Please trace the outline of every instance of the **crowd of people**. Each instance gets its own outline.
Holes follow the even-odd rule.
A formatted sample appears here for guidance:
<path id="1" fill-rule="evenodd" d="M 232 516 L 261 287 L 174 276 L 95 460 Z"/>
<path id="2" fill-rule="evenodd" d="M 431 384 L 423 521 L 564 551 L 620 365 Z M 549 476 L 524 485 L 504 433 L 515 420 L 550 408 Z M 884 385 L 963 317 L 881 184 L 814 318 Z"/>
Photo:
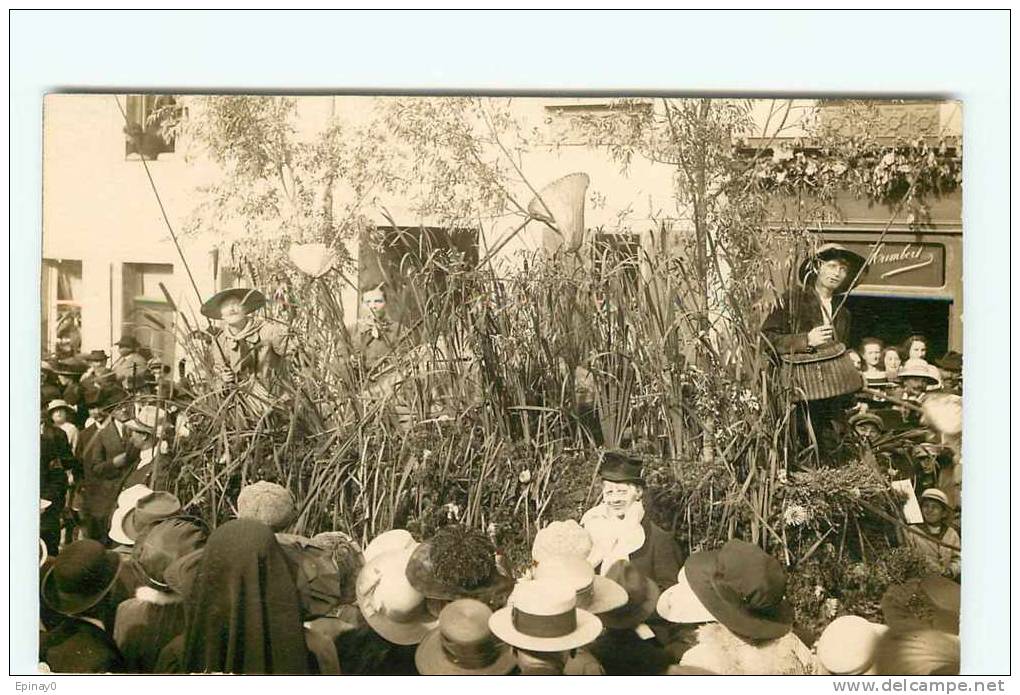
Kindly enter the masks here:
<path id="1" fill-rule="evenodd" d="M 489 537 L 453 520 L 425 539 L 394 528 L 361 545 L 340 530 L 305 537 L 294 533 L 299 504 L 285 487 L 263 480 L 243 487 L 232 506 L 238 517 L 212 528 L 171 492 L 163 478 L 169 442 L 188 434 L 187 414 L 177 408 L 189 398 L 164 365 L 125 335 L 112 364 L 104 350 L 43 361 L 41 377 L 40 667 L 55 672 L 492 675 L 946 674 L 959 672 L 960 537 L 958 532 L 961 357 L 953 352 L 929 365 L 925 338 L 913 335 L 899 352 L 870 337 L 855 351 L 831 351 L 854 371 L 853 389 L 806 399 L 804 411 L 818 425 L 843 419 L 870 461 L 915 493 L 920 515 L 905 537 L 931 559 L 931 574 L 888 588 L 882 601 L 882 625 L 849 614 L 834 619 L 816 641 L 795 632 L 784 565 L 757 546 L 737 539 L 684 557 L 672 534 L 656 525 L 645 511 L 642 460 L 626 450 L 600 451 L 597 464 L 602 483 L 600 502 L 577 520 L 554 521 L 536 532 L 530 567 L 514 572 Z M 271 372 L 288 353 L 287 337 L 252 316 L 266 301 L 255 289 L 222 291 L 203 306 L 203 313 L 226 324 L 216 339 L 220 381 Z M 798 309 L 771 317 L 763 331 L 781 351 L 828 361 L 827 346 L 848 331 L 849 319 L 821 288 L 839 289 L 853 266 L 842 250 L 818 254 L 816 294 L 805 289 Z"/>
<path id="2" fill-rule="evenodd" d="M 453 522 L 420 541 L 401 528 L 381 533 L 363 548 L 339 530 L 307 538 L 291 533 L 299 505 L 287 488 L 263 480 L 243 487 L 236 501 L 237 517 L 213 529 L 190 515 L 173 494 L 153 488 L 139 473 L 153 465 L 130 456 L 109 516 L 96 507 L 82 537 L 41 552 L 40 667 L 56 672 L 420 675 L 595 674 L 617 675 L 955 673 L 959 666 L 959 585 L 937 575 L 890 588 L 883 600 L 884 626 L 853 616 L 839 617 L 810 648 L 793 630 L 793 612 L 785 597 L 787 574 L 781 563 L 756 546 L 739 540 L 685 557 L 670 536 L 645 515 L 641 461 L 624 451 L 605 451 L 601 456 L 602 500 L 579 520 L 554 521 L 538 531 L 532 543 L 532 565 L 515 577 L 487 535 Z M 108 432 L 151 436 L 136 407 L 104 399 L 96 410 L 113 409 Z M 57 460 L 67 453 L 66 435 L 54 424 Z M 128 442 L 122 448 L 145 450 Z"/>

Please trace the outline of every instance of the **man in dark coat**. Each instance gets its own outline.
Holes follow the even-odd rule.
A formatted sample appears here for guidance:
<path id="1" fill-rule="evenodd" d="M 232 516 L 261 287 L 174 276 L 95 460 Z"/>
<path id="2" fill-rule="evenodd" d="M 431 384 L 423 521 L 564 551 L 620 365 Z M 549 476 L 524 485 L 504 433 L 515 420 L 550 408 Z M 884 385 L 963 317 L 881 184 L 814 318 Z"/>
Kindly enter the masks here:
<path id="1" fill-rule="evenodd" d="M 74 461 L 67 437 L 63 430 L 49 422 L 44 422 L 41 427 L 40 450 L 40 498 L 50 503 L 40 514 L 40 536 L 46 545 L 48 554 L 54 557 L 59 551 L 59 546 L 61 527 L 61 519 L 65 505 L 68 484 L 67 473 Z"/>
<path id="2" fill-rule="evenodd" d="M 81 489 L 81 516 L 86 535 L 107 544 L 110 520 L 125 479 L 132 471 L 132 461 L 138 454 L 130 444 L 130 435 L 126 423 L 133 418 L 133 405 L 128 399 L 106 404 L 113 412 L 107 423 L 88 437 L 87 444 L 82 448 L 83 478 Z M 119 391 L 118 395 L 124 397 L 124 391 Z"/>
<path id="3" fill-rule="evenodd" d="M 864 274 L 865 258 L 837 244 L 824 244 L 814 256 L 803 263 L 800 269 L 801 283 L 788 291 L 783 303 L 772 312 L 763 325 L 762 332 L 777 356 L 811 352 L 827 343 L 840 342 L 846 345 L 850 338 L 851 316 L 844 304 L 846 294 Z M 837 445 L 833 422 L 841 417 L 848 404 L 844 397 L 808 401 L 801 418 L 808 419 L 819 445 L 819 452 L 832 452 Z M 809 442 L 807 423 L 803 423 L 801 428 L 805 443 Z"/>

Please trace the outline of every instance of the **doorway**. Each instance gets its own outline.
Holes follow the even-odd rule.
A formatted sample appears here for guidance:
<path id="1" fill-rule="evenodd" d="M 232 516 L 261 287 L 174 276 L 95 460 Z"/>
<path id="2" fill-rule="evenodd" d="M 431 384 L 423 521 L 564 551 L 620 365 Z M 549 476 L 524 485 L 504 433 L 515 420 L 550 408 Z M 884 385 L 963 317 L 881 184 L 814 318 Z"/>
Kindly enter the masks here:
<path id="1" fill-rule="evenodd" d="M 949 337 L 949 320 L 951 300 L 938 298 L 907 298 L 892 296 L 861 296 L 851 295 L 846 302 L 852 318 L 851 322 L 850 347 L 857 348 L 864 337 L 877 337 L 887 345 L 899 346 L 912 334 L 923 334 L 929 340 L 928 361 L 947 353 Z"/>

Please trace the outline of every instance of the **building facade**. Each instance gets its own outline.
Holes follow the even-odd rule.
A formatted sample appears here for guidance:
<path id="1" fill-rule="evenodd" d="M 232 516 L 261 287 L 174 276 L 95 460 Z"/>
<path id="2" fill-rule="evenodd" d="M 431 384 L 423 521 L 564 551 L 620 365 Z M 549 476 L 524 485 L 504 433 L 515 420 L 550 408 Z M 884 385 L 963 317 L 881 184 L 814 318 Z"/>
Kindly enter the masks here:
<path id="1" fill-rule="evenodd" d="M 180 234 L 199 199 L 196 189 L 217 179 L 219 168 L 158 129 L 161 110 L 181 108 L 172 98 L 158 95 L 52 95 L 46 98 L 44 114 L 43 256 L 41 270 L 41 347 L 44 353 L 69 354 L 98 348 L 110 350 L 122 334 L 133 334 L 167 364 L 180 358 L 174 337 L 182 313 L 195 328 L 204 325 L 198 310 L 202 298 L 239 280 L 221 266 L 217 240 Z M 934 203 L 931 222 L 920 231 L 901 218 L 888 225 L 891 210 L 847 198 L 841 205 L 845 220 L 821 230 L 824 237 L 869 255 L 873 242 L 886 233 L 866 282 L 855 290 L 848 304 L 854 316 L 854 339 L 873 334 L 892 344 L 915 332 L 930 337 L 932 354 L 962 347 L 962 225 L 959 193 Z M 672 166 L 635 157 L 625 172 L 604 152 L 587 147 L 570 127 L 573 116 L 606 113 L 608 99 L 521 98 L 512 100 L 511 110 L 523 131 L 536 133 L 534 144 L 518 160 L 521 171 L 540 172 L 535 180 L 517 182 L 518 200 L 531 201 L 534 190 L 578 171 L 588 175 L 589 185 L 578 189 L 585 233 L 602 237 L 618 251 L 637 258 L 640 247 L 652 248 L 651 232 L 687 233 L 690 216 L 675 203 Z M 469 233 L 450 233 L 414 213 L 409 201 L 381 194 L 363 207 L 377 226 L 388 230 L 403 243 L 446 243 L 458 246 L 472 259 L 497 249 L 499 262 L 511 265 L 524 255 L 564 243 L 540 221 L 531 221 L 521 229 L 519 215 L 491 220 Z M 887 106 L 889 136 L 961 135 L 959 105 L 934 102 Z M 302 97 L 298 99 L 298 127 L 311 133 L 338 116 L 356 127 L 371 118 L 379 97 Z M 368 245 L 351 240 L 347 250 L 359 260 L 359 275 L 341 299 L 347 316 L 358 315 L 363 293 L 381 283 L 380 269 L 386 265 Z M 755 107 L 764 138 L 795 140 L 805 134 L 795 128 L 769 133 L 770 112 L 763 102 Z M 632 108 L 654 108 L 654 102 L 639 100 Z M 170 236 L 168 222 L 178 234 L 179 247 Z M 813 102 L 797 102 L 798 108 L 810 108 Z"/>

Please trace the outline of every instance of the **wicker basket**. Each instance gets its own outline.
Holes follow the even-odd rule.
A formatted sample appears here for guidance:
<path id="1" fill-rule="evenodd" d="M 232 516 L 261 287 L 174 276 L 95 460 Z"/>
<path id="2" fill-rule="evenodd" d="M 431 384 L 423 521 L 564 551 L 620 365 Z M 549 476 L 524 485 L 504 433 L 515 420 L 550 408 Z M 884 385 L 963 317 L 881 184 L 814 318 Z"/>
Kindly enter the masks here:
<path id="1" fill-rule="evenodd" d="M 823 344 L 810 352 L 780 355 L 784 373 L 788 373 L 796 401 L 813 401 L 852 394 L 864 387 L 864 380 L 862 374 L 854 365 L 847 354 L 845 345 L 837 342 Z"/>

